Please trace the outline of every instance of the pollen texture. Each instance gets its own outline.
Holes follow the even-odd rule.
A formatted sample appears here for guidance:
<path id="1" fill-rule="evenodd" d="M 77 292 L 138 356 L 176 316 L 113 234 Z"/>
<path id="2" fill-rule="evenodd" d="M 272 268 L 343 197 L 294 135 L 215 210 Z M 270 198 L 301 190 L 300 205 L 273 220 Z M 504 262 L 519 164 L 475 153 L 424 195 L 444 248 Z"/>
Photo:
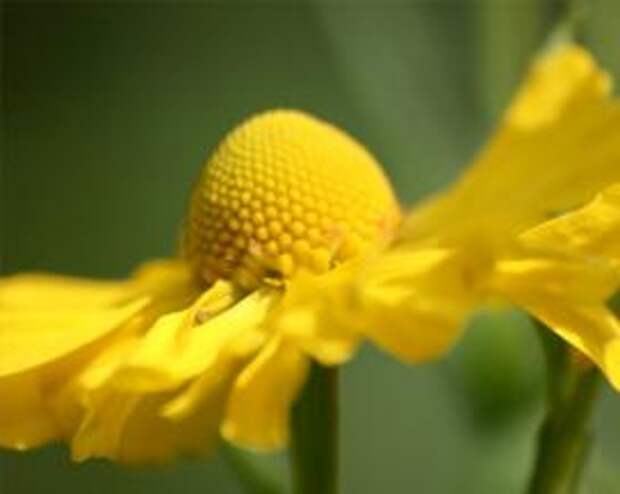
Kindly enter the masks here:
<path id="1" fill-rule="evenodd" d="M 244 287 L 254 287 L 265 281 L 290 277 L 300 268 L 320 273 L 337 264 L 353 257 L 369 246 L 389 239 L 399 219 L 399 209 L 391 188 L 379 165 L 370 153 L 350 136 L 329 124 L 299 111 L 277 110 L 258 115 L 245 121 L 226 136 L 206 163 L 192 194 L 184 238 L 184 254 L 203 278 L 209 282 L 219 278 L 233 279 Z"/>

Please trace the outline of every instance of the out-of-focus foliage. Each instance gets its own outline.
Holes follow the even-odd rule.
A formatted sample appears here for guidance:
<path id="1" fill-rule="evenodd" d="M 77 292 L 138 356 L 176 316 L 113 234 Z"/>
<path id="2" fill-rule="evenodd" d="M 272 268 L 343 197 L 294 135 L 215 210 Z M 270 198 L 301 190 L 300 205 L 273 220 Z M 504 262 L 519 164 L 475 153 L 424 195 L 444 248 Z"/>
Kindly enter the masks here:
<path id="1" fill-rule="evenodd" d="M 562 2 L 537 0 L 437 1 L 423 2 L 297 5 L 183 4 L 9 4 L 4 10 L 4 125 L 2 211 L 2 259 L 4 272 L 39 269 L 103 276 L 121 275 L 141 260 L 173 251 L 189 188 L 205 156 L 227 129 L 251 112 L 272 107 L 291 106 L 311 111 L 349 130 L 369 146 L 386 167 L 405 203 L 417 200 L 455 177 L 484 141 L 528 61 L 562 13 Z M 413 484 L 423 493 L 518 493 L 526 479 L 541 410 L 540 389 L 543 372 L 537 341 L 525 316 L 487 313 L 476 319 L 459 347 L 443 362 L 418 368 L 406 367 L 370 348 L 344 369 L 342 390 L 344 483 L 346 493 L 409 492 Z M 229 466 L 220 458 L 208 463 L 192 460 L 156 469 L 128 471 L 104 462 L 71 465 L 64 448 L 56 447 L 26 454 L 0 454 L 0 494 L 36 494 L 44 492 L 139 493 L 242 492 Z M 616 466 L 620 460 L 620 397 L 606 391 L 596 419 L 597 444 L 588 469 L 587 493 L 612 493 L 620 484 Z M 591 0 L 580 33 L 607 68 L 620 80 L 620 5 L 614 0 Z M 281 456 L 274 460 L 273 472 L 285 475 Z"/>

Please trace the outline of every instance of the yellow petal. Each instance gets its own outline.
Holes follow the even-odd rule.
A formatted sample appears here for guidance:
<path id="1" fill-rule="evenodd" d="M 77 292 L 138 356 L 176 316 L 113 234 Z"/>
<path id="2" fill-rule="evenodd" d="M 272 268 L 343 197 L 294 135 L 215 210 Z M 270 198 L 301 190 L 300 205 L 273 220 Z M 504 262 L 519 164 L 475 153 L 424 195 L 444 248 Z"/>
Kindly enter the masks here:
<path id="1" fill-rule="evenodd" d="M 512 105 L 507 112 L 506 118 L 512 127 L 527 129 L 545 126 L 560 118 L 564 112 L 574 111 L 596 102 L 610 94 L 612 84 L 608 74 L 600 70 L 588 52 L 579 46 L 571 45 L 559 45 L 544 55 L 532 65 L 526 84 L 519 90 Z"/>
<path id="2" fill-rule="evenodd" d="M 530 260 L 499 261 L 492 283 L 492 288 L 539 319 L 570 344 L 585 354 L 597 364 L 617 388 L 620 383 L 618 377 L 617 349 L 620 342 L 620 321 L 605 305 L 606 300 L 618 286 L 616 274 L 606 265 L 594 264 L 586 261 L 559 259 Z"/>
<path id="3" fill-rule="evenodd" d="M 223 385 L 226 381 L 222 378 L 210 388 L 209 393 L 205 394 L 180 416 L 169 416 L 163 413 L 170 400 L 174 400 L 176 391 L 167 392 L 135 393 L 118 388 L 111 377 L 131 353 L 139 337 L 134 334 L 134 338 L 124 339 L 120 338 L 106 350 L 74 379 L 71 391 L 74 399 L 79 401 L 84 414 L 72 436 L 72 455 L 74 459 L 80 461 L 93 457 L 103 457 L 126 463 L 145 463 L 160 462 L 181 454 L 204 454 L 215 446 L 228 387 Z"/>
<path id="4" fill-rule="evenodd" d="M 222 433 L 225 438 L 239 444 L 259 449 L 274 449 L 283 447 L 288 439 L 289 414 L 292 403 L 300 391 L 308 371 L 308 360 L 294 344 L 277 335 L 244 370 L 234 384 L 229 401 L 225 420 L 222 426 Z"/>
<path id="5" fill-rule="evenodd" d="M 120 350 L 129 346 L 128 327 L 123 327 L 100 339 L 95 343 L 63 357 L 49 365 L 39 366 L 25 372 L 10 376 L 0 378 L 0 421 L 0 444 L 8 447 L 21 449 L 33 447 L 55 440 L 68 438 L 76 429 L 81 421 L 83 412 L 82 403 L 84 395 L 100 385 L 125 355 Z"/>
<path id="6" fill-rule="evenodd" d="M 293 304 L 284 308 L 273 323 L 277 330 L 295 340 L 296 344 L 308 355 L 325 365 L 338 365 L 350 359 L 353 355 L 360 341 L 361 335 L 353 331 L 353 325 L 337 321 L 338 317 L 336 313 L 340 311 L 330 304 L 322 305 L 318 299 L 309 304 Z M 326 314 L 330 305 L 333 311 L 333 317 Z"/>
<path id="7" fill-rule="evenodd" d="M 604 306 L 577 306 L 556 301 L 552 304 L 541 304 L 534 301 L 528 303 L 523 303 L 523 307 L 569 343 L 589 357 L 592 361 L 596 363 L 614 386 L 620 391 L 620 377 L 618 366 L 618 345 L 620 345 L 620 323 L 615 315 Z"/>
<path id="8" fill-rule="evenodd" d="M 0 438 L 0 447 L 12 448 L 22 450 L 41 445 L 62 436 L 62 430 L 57 422 L 47 409 L 44 396 L 38 382 L 38 377 L 32 373 L 28 373 L 0 379 Z"/>
<path id="9" fill-rule="evenodd" d="M 129 344 L 119 345 L 113 356 L 111 348 L 83 374 L 77 384 L 84 391 L 85 407 L 88 412 L 72 442 L 72 454 L 75 459 L 82 460 L 91 457 L 104 457 L 123 462 L 144 463 L 163 461 L 180 454 L 203 454 L 209 452 L 215 445 L 219 436 L 219 428 L 231 383 L 237 374 L 238 366 L 248 358 L 238 353 L 248 349 L 242 328 L 225 325 L 209 326 L 209 322 L 235 311 L 238 307 L 228 308 L 236 295 L 228 283 L 223 282 L 216 285 L 188 309 L 164 316 L 144 334 L 136 334 Z M 255 301 L 254 308 L 260 313 L 261 296 L 257 293 L 241 301 L 237 319 Z M 212 339 L 203 339 L 205 331 Z M 197 321 L 203 330 L 198 334 Z M 237 321 L 235 317 L 229 317 L 228 322 Z M 241 332 L 234 336 L 237 329 Z"/>
<path id="10" fill-rule="evenodd" d="M 113 459 L 117 458 L 124 427 L 134 409 L 137 405 L 139 397 L 135 395 L 117 393 L 109 395 L 100 390 L 98 394 L 93 393 L 84 398 L 84 406 L 86 410 L 86 414 L 79 427 L 72 437 L 71 444 L 72 458 L 76 461 L 83 461 L 92 457 L 103 457 Z"/>
<path id="11" fill-rule="evenodd" d="M 242 362 L 240 359 L 230 358 L 220 358 L 212 364 L 210 368 L 195 379 L 184 389 L 176 395 L 167 403 L 162 407 L 161 412 L 162 416 L 174 421 L 181 421 L 193 413 L 204 401 L 209 399 L 214 394 L 223 386 L 228 387 L 233 379 L 237 374 Z"/>
<path id="12" fill-rule="evenodd" d="M 261 330 L 267 314 L 274 302 L 278 297 L 277 292 L 266 289 L 256 291 L 236 303 L 234 289 L 228 282 L 219 282 L 208 291 L 189 309 L 164 316 L 145 334 L 138 344 L 135 351 L 116 377 L 117 384 L 131 390 L 151 391 L 174 388 L 187 379 L 193 377 L 207 369 L 223 352 L 235 351 L 242 342 L 252 341 L 257 345 L 262 340 L 254 338 L 255 332 Z"/>
<path id="13" fill-rule="evenodd" d="M 604 368 L 607 369 L 607 374 L 611 382 L 616 389 L 620 391 L 620 339 L 608 344 L 605 357 Z"/>
<path id="14" fill-rule="evenodd" d="M 615 184 L 602 192 L 592 201 L 582 208 L 546 222 L 523 233 L 520 238 L 525 245 L 534 248 L 552 250 L 567 250 L 571 252 L 589 256 L 596 256 L 620 262 L 620 184 Z"/>
<path id="15" fill-rule="evenodd" d="M 122 361 L 133 337 L 140 334 L 163 311 L 181 308 L 196 291 L 196 282 L 188 273 L 187 267 L 177 261 L 159 261 L 147 264 L 132 278 L 118 282 L 94 281 L 47 275 L 19 275 L 0 280 L 0 404 L 0 445 L 13 448 L 29 448 L 53 440 L 69 438 L 75 432 L 83 418 L 84 404 L 87 397 L 98 391 Z"/>
<path id="16" fill-rule="evenodd" d="M 195 296 L 200 290 L 200 281 L 197 280 L 191 268 L 186 262 L 181 259 L 159 259 L 147 262 L 138 267 L 131 276 L 130 283 L 131 290 L 140 294 L 148 294 L 154 297 L 168 297 L 176 292 L 189 293 L 191 297 Z"/>
<path id="17" fill-rule="evenodd" d="M 98 281 L 62 276 L 31 273 L 33 274 L 22 274 L 0 279 L 0 310 L 10 309 L 59 310 L 73 309 L 78 308 L 83 309 L 105 307 L 115 304 L 129 294 L 128 284 L 124 281 Z"/>
<path id="18" fill-rule="evenodd" d="M 347 263 L 321 275 L 306 273 L 300 273 L 286 286 L 285 295 L 271 314 L 268 323 L 269 327 L 294 341 L 307 354 L 325 365 L 338 365 L 350 358 L 359 344 L 361 336 L 357 330 L 356 322 L 352 321 L 345 309 L 352 291 L 351 284 L 359 263 Z"/>
<path id="19" fill-rule="evenodd" d="M 620 104 L 609 96 L 609 77 L 598 68 L 588 52 L 570 44 L 543 56 L 534 66 L 500 128 L 473 165 L 453 187 L 413 212 L 405 222 L 403 236 L 411 240 L 426 241 L 459 242 L 463 235 L 494 237 L 515 233 L 567 209 L 583 204 L 607 185 L 620 181 Z"/>
<path id="20" fill-rule="evenodd" d="M 111 388 L 102 391 L 89 406 L 89 414 L 72 440 L 72 455 L 75 460 L 80 461 L 93 457 L 102 457 L 125 463 L 141 464 L 166 461 L 181 454 L 206 454 L 216 445 L 218 438 L 218 427 L 221 419 L 225 397 L 221 390 L 212 393 L 202 406 L 180 421 L 170 420 L 160 414 L 160 410 L 171 397 L 168 393 L 141 394 L 125 393 Z"/>
<path id="21" fill-rule="evenodd" d="M 121 307 L 84 310 L 80 308 L 69 310 L 0 310 L 0 377 L 17 374 L 48 363 L 65 356 L 105 336 L 139 313 L 147 305 L 148 299 L 141 299 Z"/>
<path id="22" fill-rule="evenodd" d="M 196 283 L 193 279 L 186 264 L 175 260 L 146 263 L 131 279 L 113 282 L 81 279 L 53 275 L 27 274 L 0 279 L 0 376 L 18 373 L 45 364 L 69 354 L 99 339 L 128 321 L 149 306 L 149 312 L 141 315 L 145 320 L 162 311 L 174 309 L 184 305 L 196 292 Z"/>
<path id="23" fill-rule="evenodd" d="M 357 303 L 351 306 L 350 312 L 366 319 L 364 333 L 380 346 L 395 354 L 407 362 L 419 362 L 434 358 L 447 351 L 457 339 L 466 320 L 479 300 L 479 280 L 483 279 L 486 268 L 485 263 L 476 268 L 476 259 L 470 259 L 445 249 L 431 249 L 419 250 L 395 249 L 366 266 L 359 274 L 359 286 L 355 296 Z"/>
<path id="24" fill-rule="evenodd" d="M 618 276 L 608 264 L 588 259 L 558 256 L 558 257 L 511 259 L 504 259 L 497 262 L 491 283 L 491 287 L 515 295 L 542 299 L 546 297 L 560 298 L 575 303 L 587 303 L 604 302 L 615 292 L 618 286 Z"/>
<path id="25" fill-rule="evenodd" d="M 383 252 L 337 268 L 322 276 L 297 279 L 292 282 L 282 302 L 272 315 L 270 323 L 302 349 L 307 354 L 327 365 L 340 364 L 351 356 L 362 336 L 366 336 L 381 347 L 408 362 L 419 362 L 434 358 L 448 350 L 457 338 L 469 314 L 484 295 L 482 284 L 492 265 L 484 252 L 466 256 L 449 249 L 430 248 L 426 249 L 400 245 Z"/>
<path id="26" fill-rule="evenodd" d="M 109 375 L 113 359 L 117 364 L 122 355 L 111 358 L 119 345 L 126 344 L 127 335 L 130 331 L 132 324 L 123 324 L 122 326 L 91 343 L 51 361 L 45 365 L 29 366 L 29 370 L 0 378 L 0 445 L 11 448 L 22 449 L 39 446 L 53 440 L 66 439 L 79 424 L 82 416 L 82 395 L 86 390 L 97 386 Z M 140 317 L 132 318 L 139 324 Z"/>
<path id="27" fill-rule="evenodd" d="M 489 268 L 487 259 L 482 256 L 461 256 L 448 249 L 418 249 L 400 245 L 380 254 L 368 256 L 358 262 L 338 267 L 324 275 L 297 279 L 290 283 L 283 301 L 273 313 L 270 323 L 292 340 L 309 355 L 327 365 L 339 364 L 351 357 L 362 336 L 366 336 L 383 348 L 410 362 L 419 362 L 433 358 L 446 351 L 459 336 L 460 330 L 480 295 L 478 285 Z"/>

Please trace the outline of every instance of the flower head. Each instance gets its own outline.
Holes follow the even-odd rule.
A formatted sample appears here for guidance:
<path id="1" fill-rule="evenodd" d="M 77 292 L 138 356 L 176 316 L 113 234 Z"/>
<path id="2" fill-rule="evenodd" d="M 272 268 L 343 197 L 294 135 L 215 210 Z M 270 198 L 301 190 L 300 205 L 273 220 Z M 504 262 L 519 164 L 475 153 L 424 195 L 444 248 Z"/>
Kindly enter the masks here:
<path id="1" fill-rule="evenodd" d="M 225 138 L 204 168 L 192 196 L 184 241 L 184 255 L 204 279 L 211 282 L 221 278 L 232 279 L 242 286 L 253 288 L 261 284 L 266 274 L 289 279 L 300 267 L 319 273 L 327 271 L 332 263 L 340 263 L 353 257 L 367 246 L 387 240 L 398 219 L 398 209 L 389 185 L 373 157 L 349 136 L 330 125 L 316 120 L 298 112 L 276 111 L 254 117 L 238 127 Z"/>
<path id="2" fill-rule="evenodd" d="M 49 275 L 16 275 L 0 281 L 0 446 L 23 449 L 59 439 L 70 441 L 75 459 L 101 456 L 124 461 L 160 460 L 180 452 L 198 452 L 211 448 L 219 432 L 232 441 L 258 448 L 279 448 L 287 442 L 289 408 L 304 381 L 310 356 L 299 333 L 286 332 L 271 324 L 272 315 L 298 278 L 315 277 L 387 242 L 399 222 L 399 209 L 389 184 L 374 158 L 354 139 L 329 124 L 297 111 L 272 111 L 247 120 L 228 135 L 208 161 L 192 192 L 179 258 L 148 263 L 127 280 L 111 282 L 81 280 Z M 333 350 L 342 361 L 350 355 L 357 339 L 353 337 Z"/>

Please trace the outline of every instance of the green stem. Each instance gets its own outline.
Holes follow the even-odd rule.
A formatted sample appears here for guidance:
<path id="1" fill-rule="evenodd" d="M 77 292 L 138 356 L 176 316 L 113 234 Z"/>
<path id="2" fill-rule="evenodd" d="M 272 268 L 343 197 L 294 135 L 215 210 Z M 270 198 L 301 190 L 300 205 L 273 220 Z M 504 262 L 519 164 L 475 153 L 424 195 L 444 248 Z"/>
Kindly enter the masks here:
<path id="1" fill-rule="evenodd" d="M 292 463 L 294 494 L 336 494 L 340 492 L 339 486 L 338 413 L 338 369 L 323 367 L 313 362 L 309 378 L 299 399 L 294 408 L 292 418 Z"/>
<path id="2" fill-rule="evenodd" d="M 591 440 L 591 418 L 598 393 L 599 375 L 598 370 L 593 367 L 585 368 L 583 364 L 577 362 L 568 345 L 558 338 L 547 328 L 541 326 L 540 331 L 542 337 L 548 365 L 548 396 L 546 416 L 539 433 L 539 439 L 535 466 L 529 489 L 529 494 L 573 494 L 577 492 L 583 466 L 585 462 Z"/>

